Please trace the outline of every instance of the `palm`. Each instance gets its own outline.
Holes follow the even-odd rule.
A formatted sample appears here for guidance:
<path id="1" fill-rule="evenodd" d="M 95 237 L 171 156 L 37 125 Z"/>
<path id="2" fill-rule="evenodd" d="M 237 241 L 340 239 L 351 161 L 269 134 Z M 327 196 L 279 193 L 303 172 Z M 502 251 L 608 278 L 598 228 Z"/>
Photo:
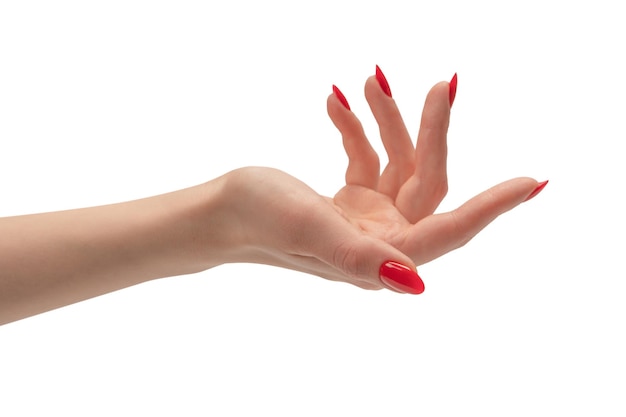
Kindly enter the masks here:
<path id="1" fill-rule="evenodd" d="M 334 197 L 333 202 L 350 222 L 366 234 L 385 241 L 402 250 L 405 245 L 406 238 L 412 225 L 397 209 L 392 199 L 385 195 L 362 186 L 354 185 L 346 185 Z"/>

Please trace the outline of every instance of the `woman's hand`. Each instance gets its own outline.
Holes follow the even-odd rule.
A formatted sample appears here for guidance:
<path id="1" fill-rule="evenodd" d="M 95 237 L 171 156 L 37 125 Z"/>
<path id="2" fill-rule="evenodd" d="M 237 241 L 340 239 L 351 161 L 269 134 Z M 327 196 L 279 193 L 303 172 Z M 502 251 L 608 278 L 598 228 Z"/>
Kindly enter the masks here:
<path id="1" fill-rule="evenodd" d="M 237 195 L 245 200 L 233 204 L 242 219 L 248 244 L 247 261 L 272 264 L 318 275 L 333 280 L 345 281 L 367 289 L 389 288 L 401 292 L 420 293 L 424 286 L 415 272 L 415 265 L 423 264 L 464 245 L 495 218 L 538 193 L 546 185 L 529 178 L 517 178 L 498 185 L 480 194 L 452 212 L 433 214 L 447 192 L 446 158 L 448 153 L 446 139 L 451 107 L 456 94 L 456 75 L 450 83 L 442 82 L 433 87 L 426 98 L 416 147 L 406 128 L 383 74 L 377 66 L 377 73 L 365 82 L 365 96 L 377 121 L 389 162 L 381 174 L 378 156 L 371 146 L 356 115 L 351 110 L 343 94 L 335 87 L 327 102 L 328 114 L 342 135 L 344 147 L 349 158 L 345 186 L 331 199 L 322 198 L 301 182 L 279 171 L 257 168 L 246 168 L 229 174 L 237 178 Z"/>
<path id="2" fill-rule="evenodd" d="M 153 279 L 198 272 L 226 263 L 251 262 L 280 266 L 371 289 L 388 288 L 399 292 L 420 293 L 425 288 L 415 270 L 417 265 L 427 262 L 463 245 L 499 215 L 537 194 L 546 185 L 529 178 L 511 180 L 482 193 L 452 212 L 433 215 L 446 192 L 446 133 L 456 84 L 440 83 L 431 90 L 426 100 L 416 148 L 412 142 L 380 70 L 366 82 L 366 97 L 377 121 L 390 162 L 380 176 L 378 157 L 371 147 L 358 120 L 337 88 L 328 99 L 329 115 L 341 133 L 349 160 L 345 186 L 332 198 L 322 197 L 300 181 L 278 170 L 267 168 L 241 168 L 201 185 L 153 197 L 111 205 L 23 216 L 0 218 L 0 324 L 12 321 Z"/>

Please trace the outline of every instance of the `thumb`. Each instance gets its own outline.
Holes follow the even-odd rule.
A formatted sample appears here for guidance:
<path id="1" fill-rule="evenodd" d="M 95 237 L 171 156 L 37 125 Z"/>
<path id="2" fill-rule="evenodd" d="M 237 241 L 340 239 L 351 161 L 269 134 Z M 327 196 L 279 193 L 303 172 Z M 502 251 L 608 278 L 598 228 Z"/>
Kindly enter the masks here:
<path id="1" fill-rule="evenodd" d="M 317 197 L 314 201 L 308 201 L 304 210 L 295 213 L 298 232 L 288 234 L 294 244 L 302 250 L 301 254 L 313 257 L 325 264 L 326 268 L 322 268 L 318 274 L 330 279 L 349 282 L 360 287 L 374 289 L 387 288 L 401 293 L 421 294 L 424 290 L 424 285 L 411 258 L 398 249 L 384 241 L 365 234 L 325 200 Z"/>
<path id="2" fill-rule="evenodd" d="M 413 261 L 399 250 L 385 242 L 368 236 L 360 235 L 357 237 L 353 236 L 348 239 L 339 242 L 332 248 L 331 261 L 333 266 L 352 279 L 369 283 L 375 283 L 377 287 L 382 286 L 400 293 L 421 294 L 424 290 L 424 284 L 417 272 Z"/>

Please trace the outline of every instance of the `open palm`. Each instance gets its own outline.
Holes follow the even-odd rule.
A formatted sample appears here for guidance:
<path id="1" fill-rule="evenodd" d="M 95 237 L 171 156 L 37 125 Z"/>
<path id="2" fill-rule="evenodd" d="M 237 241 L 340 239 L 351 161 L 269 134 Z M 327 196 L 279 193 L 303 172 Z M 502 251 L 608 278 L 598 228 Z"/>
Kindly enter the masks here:
<path id="1" fill-rule="evenodd" d="M 364 133 L 361 123 L 349 107 L 342 93 L 335 87 L 327 102 L 328 114 L 341 133 L 349 161 L 346 173 L 346 183 L 333 198 L 322 197 L 302 182 L 283 172 L 267 168 L 245 168 L 230 174 L 231 193 L 236 199 L 236 221 L 230 222 L 241 227 L 230 229 L 230 236 L 242 235 L 247 249 L 238 261 L 270 264 L 304 272 L 370 289 L 388 288 L 401 292 L 420 293 L 424 286 L 414 268 L 465 244 L 495 218 L 538 193 L 545 184 L 530 178 L 518 178 L 500 184 L 476 196 L 455 210 L 445 213 L 433 214 L 447 193 L 446 159 L 447 149 L 446 139 L 451 105 L 455 95 L 455 81 L 438 83 L 430 91 L 425 102 L 418 139 L 414 145 L 381 72 L 377 69 L 377 77 L 371 76 L 365 83 L 365 95 L 380 129 L 380 135 L 390 161 L 381 174 L 379 159 Z"/>
<path id="2" fill-rule="evenodd" d="M 456 74 L 451 83 L 441 82 L 433 87 L 426 98 L 416 145 L 411 139 L 382 72 L 377 68 L 377 75 L 369 78 L 365 85 L 365 95 L 380 130 L 380 134 L 389 161 L 381 175 L 378 156 L 370 144 L 356 115 L 351 111 L 343 94 L 335 87 L 327 102 L 328 115 L 341 133 L 349 162 L 346 174 L 346 185 L 334 196 L 333 203 L 347 219 L 367 234 L 385 241 L 409 256 L 419 266 L 465 244 L 495 218 L 533 196 L 545 185 L 530 178 L 517 178 L 498 185 L 478 195 L 457 209 L 447 213 L 433 214 L 447 193 L 447 134 L 451 107 L 456 94 Z"/>

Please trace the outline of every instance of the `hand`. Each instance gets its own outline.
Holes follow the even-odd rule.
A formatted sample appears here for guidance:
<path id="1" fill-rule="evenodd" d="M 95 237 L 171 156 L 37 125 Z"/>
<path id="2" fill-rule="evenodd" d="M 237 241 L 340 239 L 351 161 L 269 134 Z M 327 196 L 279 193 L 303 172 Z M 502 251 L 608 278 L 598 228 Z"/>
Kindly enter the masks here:
<path id="1" fill-rule="evenodd" d="M 246 226 L 256 237 L 247 239 L 257 250 L 249 250 L 247 261 L 272 264 L 310 273 L 334 280 L 345 281 L 366 289 L 390 288 L 396 291 L 418 293 L 422 291 L 419 279 L 411 276 L 417 265 L 423 264 L 465 244 L 495 218 L 533 196 L 545 185 L 530 178 L 517 178 L 498 185 L 480 194 L 455 210 L 447 213 L 433 214 L 447 192 L 446 158 L 448 153 L 446 140 L 451 108 L 456 89 L 456 78 L 452 84 L 443 81 L 432 88 L 425 102 L 417 145 L 413 143 L 382 74 L 377 67 L 377 76 L 370 77 L 365 83 L 365 95 L 380 129 L 380 133 L 389 161 L 381 176 L 378 157 L 366 137 L 359 121 L 338 88 L 327 98 L 328 115 L 342 134 L 344 147 L 349 159 L 345 186 L 332 198 L 323 199 L 304 184 L 282 172 L 260 168 L 238 170 L 240 196 L 246 196 L 246 202 L 239 201 L 240 218 L 256 219 L 263 224 Z M 381 268 L 388 260 L 406 266 L 406 272 L 392 265 L 392 270 Z M 397 281 L 398 273 L 408 275 Z"/>
<path id="2" fill-rule="evenodd" d="M 0 218 L 0 325 L 92 297 L 157 278 L 193 273 L 228 262 L 253 262 L 274 265 L 351 283 L 366 289 L 388 288 L 399 292 L 420 293 L 424 288 L 415 267 L 463 245 L 496 217 L 537 194 L 546 185 L 529 178 L 514 179 L 485 191 L 450 213 L 432 214 L 446 194 L 446 133 L 456 84 L 441 83 L 432 88 L 426 100 L 416 148 L 412 143 L 382 73 L 366 81 L 365 93 L 378 125 L 390 161 L 380 176 L 378 157 L 371 147 L 358 120 L 338 89 L 328 99 L 328 113 L 342 135 L 349 162 L 346 174 L 346 185 L 332 198 L 322 197 L 300 181 L 280 171 L 268 168 L 242 168 L 201 185 L 153 197 L 110 205 L 14 217 Z"/>

